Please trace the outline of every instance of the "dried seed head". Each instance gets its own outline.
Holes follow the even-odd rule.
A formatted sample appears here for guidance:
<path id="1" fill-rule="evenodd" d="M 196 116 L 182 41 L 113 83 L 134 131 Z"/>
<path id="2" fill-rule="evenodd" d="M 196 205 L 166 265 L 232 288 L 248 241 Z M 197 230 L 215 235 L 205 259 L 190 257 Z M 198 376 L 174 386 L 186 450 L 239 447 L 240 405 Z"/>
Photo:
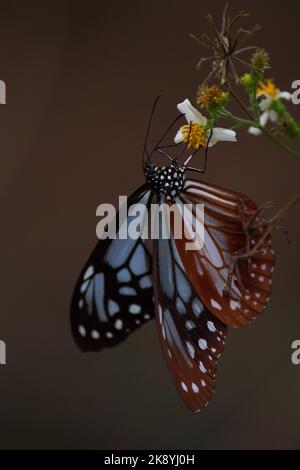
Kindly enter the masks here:
<path id="1" fill-rule="evenodd" d="M 225 5 L 220 29 L 217 27 L 212 16 L 207 14 L 207 18 L 212 30 L 212 36 L 204 34 L 199 39 L 194 34 L 189 35 L 204 47 L 211 50 L 211 55 L 200 59 L 197 65 L 197 70 L 206 62 L 211 62 L 211 70 L 205 82 L 208 83 L 210 79 L 215 78 L 219 79 L 221 84 L 226 84 L 232 80 L 239 84 L 240 81 L 236 66 L 240 64 L 245 66 L 251 69 L 251 65 L 239 57 L 244 53 L 257 48 L 257 46 L 240 46 L 251 34 L 260 29 L 259 24 L 249 30 L 242 27 L 233 32 L 233 27 L 238 20 L 249 15 L 244 10 L 231 18 L 227 15 L 228 9 L 228 4 Z"/>

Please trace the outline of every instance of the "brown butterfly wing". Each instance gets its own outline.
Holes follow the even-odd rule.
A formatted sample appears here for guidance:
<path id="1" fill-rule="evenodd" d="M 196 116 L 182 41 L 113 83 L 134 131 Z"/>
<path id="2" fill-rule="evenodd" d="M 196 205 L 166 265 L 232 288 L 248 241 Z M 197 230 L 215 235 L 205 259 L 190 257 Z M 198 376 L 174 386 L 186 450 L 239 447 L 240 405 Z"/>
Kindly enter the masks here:
<path id="1" fill-rule="evenodd" d="M 156 318 L 159 337 L 166 362 L 178 392 L 187 406 L 194 411 L 200 411 L 213 396 L 215 387 L 215 375 L 219 358 L 223 350 L 228 327 L 210 313 L 196 293 L 188 278 L 184 267 L 180 259 L 176 245 L 173 239 L 165 239 L 159 238 L 154 245 L 154 254 L 155 258 L 153 275 Z"/>
<path id="2" fill-rule="evenodd" d="M 181 259 L 186 269 L 187 275 L 201 300 L 214 315 L 226 324 L 235 327 L 247 325 L 264 311 L 269 300 L 271 292 L 271 278 L 275 262 L 274 253 L 272 249 L 270 236 L 262 243 L 258 251 L 250 257 L 251 266 L 248 259 L 238 263 L 240 279 L 236 270 L 233 274 L 228 293 L 228 280 L 233 267 L 232 262 L 232 254 L 239 252 L 245 252 L 254 247 L 264 234 L 264 228 L 253 230 L 248 240 L 244 226 L 257 214 L 257 206 L 247 196 L 206 183 L 188 180 L 184 191 L 181 195 L 181 203 L 198 204 L 204 204 L 204 244 L 201 250 L 193 251 L 186 251 L 186 237 L 175 240 Z M 261 219 L 258 214 L 255 219 L 255 223 L 259 223 Z M 186 216 L 184 222 L 188 224 Z"/>

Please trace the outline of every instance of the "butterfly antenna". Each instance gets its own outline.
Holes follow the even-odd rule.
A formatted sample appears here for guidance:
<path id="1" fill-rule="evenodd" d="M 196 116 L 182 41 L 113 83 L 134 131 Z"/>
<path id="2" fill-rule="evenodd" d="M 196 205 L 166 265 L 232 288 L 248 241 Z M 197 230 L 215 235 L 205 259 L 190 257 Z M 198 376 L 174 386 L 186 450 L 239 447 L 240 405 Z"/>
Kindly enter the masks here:
<path id="1" fill-rule="evenodd" d="M 203 173 L 205 173 L 207 165 L 208 157 L 208 149 L 211 138 L 213 133 L 213 129 L 211 129 L 210 132 L 209 138 L 208 138 L 205 150 L 205 157 L 204 164 Z"/>
<path id="2" fill-rule="evenodd" d="M 191 132 L 192 126 L 192 121 L 189 125 L 189 132 L 185 144 L 181 150 L 179 151 L 177 155 L 174 159 L 176 161 L 180 158 L 183 153 L 187 150 L 189 144 Z M 190 158 L 189 156 L 189 158 L 188 161 Z"/>
<path id="3" fill-rule="evenodd" d="M 166 137 L 170 131 L 177 121 L 183 117 L 183 114 L 179 114 L 168 127 L 164 134 L 163 135 L 159 140 L 155 146 L 153 148 L 150 154 L 149 159 L 155 150 L 156 151 L 160 146 L 160 145 Z"/>
<path id="4" fill-rule="evenodd" d="M 147 145 L 150 131 L 151 126 L 154 113 L 159 100 L 161 97 L 161 95 L 158 95 L 155 100 L 153 105 L 152 108 L 149 119 L 147 129 L 145 138 L 144 143 L 142 158 L 142 162 L 144 163 L 144 158 L 146 153 L 147 159 L 147 163 L 150 159 L 150 156 L 147 149 Z"/>

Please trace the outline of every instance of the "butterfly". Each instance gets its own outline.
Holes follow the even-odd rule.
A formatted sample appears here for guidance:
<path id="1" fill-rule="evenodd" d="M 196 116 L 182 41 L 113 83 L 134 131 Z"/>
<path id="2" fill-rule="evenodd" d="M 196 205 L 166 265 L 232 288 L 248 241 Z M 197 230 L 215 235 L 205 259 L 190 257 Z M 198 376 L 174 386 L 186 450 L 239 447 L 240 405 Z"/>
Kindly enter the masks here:
<path id="1" fill-rule="evenodd" d="M 98 351 L 120 344 L 145 323 L 155 318 L 158 334 L 164 358 L 177 390 L 186 405 L 194 412 L 202 410 L 214 395 L 217 366 L 225 345 L 228 327 L 241 327 L 249 324 L 265 310 L 271 294 L 271 281 L 275 260 L 270 237 L 260 211 L 254 202 L 245 195 L 187 176 L 189 172 L 204 173 L 208 156 L 206 150 L 204 169 L 197 169 L 187 165 L 193 155 L 183 164 L 178 163 L 180 154 L 173 158 L 168 155 L 161 144 L 167 132 L 156 144 L 151 153 L 146 149 L 153 108 L 144 146 L 143 166 L 146 182 L 128 199 L 128 217 L 124 221 L 117 213 L 115 221 L 119 231 L 113 239 L 106 238 L 99 241 L 83 269 L 76 284 L 71 304 L 71 322 L 73 335 L 77 344 L 82 351 Z M 159 235 L 153 239 L 120 237 L 120 231 L 125 232 L 134 218 L 130 210 L 138 205 L 140 213 L 139 219 L 141 226 L 149 225 L 149 211 L 154 203 L 159 207 Z M 196 204 L 204 204 L 204 224 L 201 248 L 190 251 L 186 249 L 189 238 L 186 233 L 195 233 L 196 241 L 200 234 L 194 230 L 197 223 Z M 168 211 L 171 206 L 175 209 L 176 217 L 185 229 L 181 238 L 176 238 L 174 234 L 174 221 L 169 216 Z M 156 152 L 168 159 L 168 164 L 163 166 L 152 162 L 151 155 Z M 162 226 L 169 228 L 169 237 L 162 237 Z"/>

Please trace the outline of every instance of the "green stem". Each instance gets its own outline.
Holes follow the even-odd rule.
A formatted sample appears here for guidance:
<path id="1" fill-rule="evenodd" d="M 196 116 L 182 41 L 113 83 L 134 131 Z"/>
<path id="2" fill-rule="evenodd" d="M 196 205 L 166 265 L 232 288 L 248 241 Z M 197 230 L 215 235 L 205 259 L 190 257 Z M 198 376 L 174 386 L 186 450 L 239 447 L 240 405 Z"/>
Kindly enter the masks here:
<path id="1" fill-rule="evenodd" d="M 296 160 L 300 162 L 300 156 L 297 152 L 284 142 L 276 137 L 275 135 L 266 128 L 262 126 L 256 121 L 247 120 L 236 116 L 229 112 L 225 111 L 222 113 L 222 117 L 227 118 L 232 120 L 236 123 L 246 127 L 250 127 L 252 126 L 257 128 L 271 141 L 279 147 L 286 152 Z"/>
<path id="2" fill-rule="evenodd" d="M 221 115 L 222 117 L 230 119 L 234 121 L 236 122 L 234 123 L 240 124 L 243 126 L 247 127 L 251 127 L 252 126 L 257 127 L 257 123 L 256 121 L 244 119 L 234 115 L 230 112 L 225 111 L 221 113 Z"/>
<path id="3" fill-rule="evenodd" d="M 295 159 L 300 162 L 300 156 L 297 152 L 284 142 L 272 134 L 268 129 L 264 127 L 259 125 L 260 126 L 257 126 L 261 131 L 267 138 L 289 154 L 291 156 Z"/>

